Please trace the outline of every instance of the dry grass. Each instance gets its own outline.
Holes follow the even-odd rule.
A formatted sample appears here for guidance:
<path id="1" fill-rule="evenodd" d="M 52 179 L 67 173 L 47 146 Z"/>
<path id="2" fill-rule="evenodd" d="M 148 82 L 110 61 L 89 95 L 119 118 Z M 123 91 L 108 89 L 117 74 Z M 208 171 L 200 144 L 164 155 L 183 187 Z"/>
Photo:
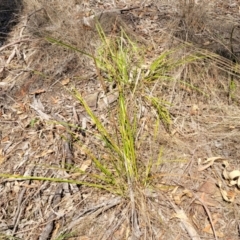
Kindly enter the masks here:
<path id="1" fill-rule="evenodd" d="M 217 162 L 205 170 L 199 171 L 205 159 L 220 156 L 228 161 L 233 169 L 239 169 L 239 95 L 239 65 L 230 60 L 237 60 L 238 29 L 228 38 L 221 36 L 221 29 L 216 28 L 218 20 L 216 12 L 219 8 L 218 1 L 197 5 L 190 1 L 167 1 L 164 6 L 157 1 L 148 1 L 153 4 L 149 7 L 132 10 L 123 14 L 112 11 L 123 6 L 120 1 L 118 7 L 106 1 L 101 4 L 96 1 L 68 1 L 24 0 L 23 4 L 24 8 L 17 25 L 13 28 L 4 48 L 1 48 L 0 87 L 4 90 L 0 94 L 1 107 L 0 122 L 2 136 L 0 147 L 0 168 L 1 182 L 0 239 L 129 239 L 135 237 L 139 239 L 192 239 L 209 238 L 238 239 L 239 212 L 237 206 L 239 202 L 239 191 L 237 187 L 227 185 L 227 181 L 222 176 L 222 164 Z M 118 108 L 115 100 L 107 107 L 100 107 L 104 98 L 102 86 L 100 80 L 110 80 L 109 72 L 97 69 L 92 59 L 68 48 L 46 41 L 50 37 L 63 42 L 85 52 L 96 56 L 102 43 L 95 25 L 99 21 L 108 39 L 117 39 L 122 27 L 129 37 L 138 43 L 144 50 L 143 64 L 137 66 L 142 74 L 133 98 L 130 91 L 135 85 L 128 84 L 126 103 L 129 110 L 128 116 L 132 120 L 137 107 L 140 111 L 137 119 L 136 148 L 139 173 L 153 164 L 147 176 L 140 175 L 141 179 L 147 178 L 148 184 L 143 186 L 141 180 L 134 185 L 135 212 L 127 194 L 120 197 L 106 191 L 85 186 L 78 183 L 90 180 L 89 175 L 98 174 L 84 149 L 88 148 L 100 159 L 107 163 L 111 161 L 105 145 L 95 137 L 98 133 L 96 126 L 76 100 L 62 87 L 70 82 L 84 97 L 111 136 L 119 135 L 120 130 L 116 127 Z M 149 81 L 149 66 L 161 53 L 164 58 L 160 69 L 164 74 L 156 81 Z M 161 117 L 157 122 L 158 108 L 152 109 L 153 102 L 158 106 L 164 106 L 165 111 L 170 114 L 171 123 L 166 124 Z M 223 183 L 224 190 L 236 199 L 231 202 L 224 201 L 219 188 L 219 181 Z M 235 22 L 234 18 L 227 21 L 223 28 L 226 35 L 231 33 Z M 105 81 L 108 97 L 116 90 L 113 84 Z M 85 169 L 89 176 L 79 174 L 79 169 Z M 148 100 L 147 95 L 156 97 L 158 101 Z M 15 179 L 7 178 L 5 174 L 14 175 Z M 31 177 L 23 181 L 22 175 Z M 110 8 L 109 12 L 104 12 L 105 8 Z M 134 2 L 126 4 L 131 7 Z M 92 12 L 96 17 L 91 19 Z M 40 181 L 45 178 L 51 181 Z"/>

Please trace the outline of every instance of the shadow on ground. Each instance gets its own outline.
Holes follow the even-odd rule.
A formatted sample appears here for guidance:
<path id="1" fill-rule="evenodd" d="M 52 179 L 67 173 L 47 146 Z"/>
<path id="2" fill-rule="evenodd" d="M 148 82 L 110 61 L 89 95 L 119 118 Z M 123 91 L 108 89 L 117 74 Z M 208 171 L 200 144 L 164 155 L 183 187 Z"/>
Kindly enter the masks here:
<path id="1" fill-rule="evenodd" d="M 1 0 L 0 3 L 0 46 L 3 45 L 4 41 L 5 41 L 8 34 L 8 33 L 13 25 L 17 23 L 18 17 L 17 19 L 18 14 L 21 9 L 22 5 L 20 0 Z"/>

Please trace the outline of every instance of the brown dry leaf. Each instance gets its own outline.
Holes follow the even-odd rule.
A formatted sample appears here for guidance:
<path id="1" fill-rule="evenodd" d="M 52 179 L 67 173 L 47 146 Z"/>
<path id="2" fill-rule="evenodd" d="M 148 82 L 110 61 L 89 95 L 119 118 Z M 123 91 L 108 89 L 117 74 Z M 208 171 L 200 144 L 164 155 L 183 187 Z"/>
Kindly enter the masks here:
<path id="1" fill-rule="evenodd" d="M 6 136 L 2 138 L 1 142 L 4 143 L 9 141 L 9 136 Z"/>
<path id="2" fill-rule="evenodd" d="M 3 154 L 3 150 L 1 148 L 0 151 L 0 166 L 4 161 L 5 159 Z"/>
<path id="3" fill-rule="evenodd" d="M 194 104 L 193 104 L 190 111 L 190 115 L 198 115 L 199 113 L 199 109 L 198 105 Z"/>
<path id="4" fill-rule="evenodd" d="M 178 196 L 174 196 L 174 202 L 178 205 L 180 205 L 182 201 L 181 197 L 182 199 L 182 195 L 176 195 Z"/>
<path id="5" fill-rule="evenodd" d="M 96 108 L 97 104 L 98 96 L 99 96 L 99 92 L 95 92 L 95 93 L 90 94 L 85 97 L 85 100 L 89 107 Z"/>
<path id="6" fill-rule="evenodd" d="M 202 231 L 210 234 L 214 235 L 211 224 L 209 224 L 206 226 L 205 227 Z M 215 231 L 216 236 L 222 238 L 224 237 L 224 233 L 217 231 Z M 214 216 L 216 217 L 214 218 L 212 223 L 213 223 L 214 226 L 218 221 L 218 217 Z"/>
<path id="7" fill-rule="evenodd" d="M 17 109 L 18 109 L 18 115 L 20 111 L 22 114 L 22 112 L 26 112 L 27 108 L 26 110 L 26 105 L 21 102 L 17 102 L 12 106 Z"/>
<path id="8" fill-rule="evenodd" d="M 192 225 L 191 222 L 185 213 L 182 209 L 179 209 L 175 208 L 176 214 L 174 214 L 174 217 L 179 218 L 184 226 L 189 235 L 190 235 L 191 239 L 196 240 L 200 240 L 200 238 L 198 234 Z"/>
<path id="9" fill-rule="evenodd" d="M 191 216 L 190 214 L 191 220 L 197 229 L 199 229 L 199 218 L 198 217 L 199 213 L 199 209 L 196 208 L 196 206 L 194 206 L 194 212 L 192 211 L 190 212 Z"/>
<path id="10" fill-rule="evenodd" d="M 202 202 L 206 205 L 208 206 L 217 207 L 219 206 L 219 202 L 212 198 L 211 195 L 205 193 L 201 193 L 201 195 L 199 197 L 201 201 L 201 202 L 196 201 L 196 203 L 202 205 Z M 220 194 L 220 200 L 222 199 Z M 198 193 L 197 196 L 199 195 Z"/>
<path id="11" fill-rule="evenodd" d="M 173 197 L 174 200 L 177 205 L 180 205 L 184 198 L 185 197 L 187 197 L 192 198 L 193 196 L 192 192 L 190 190 L 186 189 L 185 189 L 182 191 L 183 192 Z"/>
<path id="12" fill-rule="evenodd" d="M 209 179 L 203 183 L 198 190 L 198 191 L 203 192 L 209 194 L 214 194 L 218 189 L 216 185 L 213 180 Z"/>
<path id="13" fill-rule="evenodd" d="M 70 82 L 70 78 L 65 78 L 67 79 L 62 80 L 61 83 L 64 87 L 66 85 Z"/>
<path id="14" fill-rule="evenodd" d="M 29 116 L 26 114 L 19 114 L 20 116 L 19 117 L 21 121 L 25 120 L 26 119 L 27 120 Z"/>
<path id="15" fill-rule="evenodd" d="M 23 183 L 22 182 L 21 187 L 25 187 L 29 189 L 31 189 L 39 187 L 38 181 L 37 183 L 33 183 L 33 181 L 30 185 L 28 184 Z"/>
<path id="16" fill-rule="evenodd" d="M 45 157 L 45 156 L 54 152 L 55 151 L 50 149 L 45 151 L 44 151 L 40 154 L 35 156 L 35 158 L 38 158 Z"/>
<path id="17" fill-rule="evenodd" d="M 219 189 L 214 181 L 210 179 L 207 180 L 207 181 L 202 184 L 198 190 L 199 191 L 197 194 L 197 195 L 201 194 L 200 198 L 201 198 L 204 203 L 209 206 L 213 206 L 217 207 L 219 205 L 219 201 L 223 200 L 222 199 L 222 196 L 219 190 Z"/>
<path id="18" fill-rule="evenodd" d="M 160 191 L 168 192 L 173 190 L 176 186 L 163 183 L 158 184 L 156 185 L 157 189 L 162 190 Z"/>
<path id="19" fill-rule="evenodd" d="M 126 239 L 130 239 L 128 238 L 129 234 L 129 228 L 126 223 L 126 220 L 119 228 L 118 230 L 114 232 L 112 238 L 117 240 Z"/>
<path id="20" fill-rule="evenodd" d="M 51 97 L 53 104 L 57 104 L 59 101 L 59 99 L 54 97 Z"/>
<path id="21" fill-rule="evenodd" d="M 50 120 L 51 118 L 48 114 L 44 113 L 45 108 L 44 107 L 40 99 L 35 97 L 35 94 L 33 100 L 32 104 L 29 104 L 38 114 L 42 119 L 46 120 Z"/>
<path id="22" fill-rule="evenodd" d="M 28 94 L 33 95 L 38 94 L 46 92 L 46 90 L 44 89 L 39 89 L 35 91 Z"/>
<path id="23" fill-rule="evenodd" d="M 55 125 L 56 129 L 61 130 L 66 130 L 66 127 L 62 125 L 58 124 Z"/>
<path id="24" fill-rule="evenodd" d="M 80 168 L 80 170 L 85 172 L 89 167 L 91 165 L 92 161 L 92 160 L 89 159 L 89 160 L 84 161 Z"/>
<path id="25" fill-rule="evenodd" d="M 222 184 L 220 181 L 218 184 L 222 197 L 225 201 L 230 202 L 230 203 L 234 201 L 236 194 L 236 192 L 234 191 L 227 191 L 222 188 Z"/>
<path id="26" fill-rule="evenodd" d="M 82 175 L 83 174 L 79 172 L 75 172 L 77 173 L 74 173 L 70 175 L 70 179 L 76 180 L 78 177 Z"/>
<path id="27" fill-rule="evenodd" d="M 37 78 L 37 76 L 34 76 L 24 84 L 19 90 L 19 92 L 18 90 L 15 95 L 18 99 L 19 98 L 25 97 L 28 92 L 30 87 L 33 82 L 34 84 L 34 82 Z"/>
<path id="28" fill-rule="evenodd" d="M 190 88 L 185 85 L 181 84 L 180 86 L 180 90 L 181 89 L 189 93 L 193 92 L 192 91 Z"/>
<path id="29" fill-rule="evenodd" d="M 198 167 L 198 171 L 202 171 L 208 168 L 213 165 L 215 161 L 219 160 L 223 160 L 225 158 L 218 156 L 220 157 L 211 157 L 207 159 L 207 160 L 202 163 L 204 164 Z"/>
<path id="30" fill-rule="evenodd" d="M 57 221 L 57 223 L 55 223 L 55 229 L 53 231 L 52 235 L 52 239 L 56 239 L 57 237 L 58 232 L 60 227 L 60 225 Z"/>
<path id="31" fill-rule="evenodd" d="M 92 29 L 93 27 L 92 28 L 93 23 L 92 25 L 93 20 L 93 16 L 89 16 L 91 17 L 83 17 L 83 24 L 84 28 L 88 29 Z"/>
<path id="32" fill-rule="evenodd" d="M 227 194 L 228 198 L 232 200 L 233 201 L 234 201 L 236 196 L 236 192 L 234 190 L 231 190 L 227 191 Z"/>
<path id="33" fill-rule="evenodd" d="M 110 93 L 100 99 L 98 105 L 99 109 L 102 110 L 105 108 L 106 108 L 111 104 L 117 100 L 119 96 L 119 93 L 117 92 L 113 92 L 111 93 Z"/>
<path id="34" fill-rule="evenodd" d="M 207 41 L 203 43 L 203 46 L 206 46 L 211 44 L 211 42 L 209 41 Z"/>

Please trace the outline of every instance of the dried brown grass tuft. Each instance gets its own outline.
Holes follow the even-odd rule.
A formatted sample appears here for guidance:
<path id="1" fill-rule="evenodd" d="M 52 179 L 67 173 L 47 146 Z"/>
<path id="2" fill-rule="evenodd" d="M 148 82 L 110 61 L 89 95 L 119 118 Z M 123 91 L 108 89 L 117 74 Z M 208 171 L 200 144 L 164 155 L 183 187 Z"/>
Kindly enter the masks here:
<path id="1" fill-rule="evenodd" d="M 89 10 L 84 9 L 82 10 L 79 9 L 80 3 L 73 1 L 61 1 L 56 4 L 56 1 L 36 0 L 25 0 L 24 2 L 25 22 L 22 33 L 24 35 L 29 35 L 33 38 L 37 39 L 37 50 L 34 45 L 28 49 L 29 59 L 27 56 L 27 62 L 33 71 L 41 72 L 48 78 L 62 78 L 68 76 L 73 76 L 79 68 L 94 68 L 92 62 L 85 56 L 64 48 L 46 42 L 46 37 L 50 37 L 61 41 L 89 54 L 95 54 L 95 50 L 101 41 L 96 26 L 98 23 L 106 34 L 115 35 L 119 33 L 121 28 L 125 30 L 129 37 L 133 37 L 135 40 L 139 39 L 143 40 L 134 33 L 129 26 L 129 22 L 132 22 L 127 15 L 121 14 L 117 10 L 96 12 L 94 14 Z"/>
<path id="2" fill-rule="evenodd" d="M 182 0 L 178 2 L 177 9 L 179 16 L 179 20 L 178 24 L 174 27 L 176 31 L 175 36 L 194 44 L 202 48 L 218 54 L 232 61 L 232 60 L 240 62 L 239 46 L 240 40 L 238 36 L 240 32 L 239 28 L 239 24 L 236 17 L 234 16 L 218 14 L 216 7 L 218 3 L 214 3 L 213 1 L 208 1 L 204 0 L 196 4 L 195 1 Z"/>
<path id="3" fill-rule="evenodd" d="M 200 35 L 202 34 L 206 27 L 207 22 L 209 21 L 209 17 L 208 13 L 209 11 L 210 5 L 209 1 L 203 0 L 205 1 L 201 1 L 198 5 L 194 0 L 188 1 L 190 0 L 181 0 L 179 1 L 178 2 L 178 9 L 180 18 L 179 25 L 180 32 L 178 32 L 178 36 L 184 40 L 185 41 L 187 41 L 197 43 L 201 40 L 201 36 Z"/>

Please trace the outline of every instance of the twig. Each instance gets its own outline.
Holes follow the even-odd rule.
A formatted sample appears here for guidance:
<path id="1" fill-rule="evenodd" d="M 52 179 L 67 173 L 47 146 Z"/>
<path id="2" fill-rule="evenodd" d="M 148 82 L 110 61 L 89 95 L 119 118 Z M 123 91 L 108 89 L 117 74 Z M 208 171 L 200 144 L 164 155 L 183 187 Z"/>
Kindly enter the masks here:
<path id="1" fill-rule="evenodd" d="M 116 223 L 111 222 L 106 228 L 106 232 L 100 237 L 98 238 L 101 239 L 111 239 L 111 235 L 112 237 L 114 233 L 115 232 L 119 229 L 120 225 L 124 222 L 125 219 L 126 221 L 126 216 L 124 216 L 127 212 L 128 208 L 126 208 L 123 210 L 119 209 L 121 210 L 116 214 L 115 213 L 115 218 L 114 222 Z"/>
<path id="2" fill-rule="evenodd" d="M 141 8 L 139 7 L 131 7 L 133 8 L 121 9 L 120 12 L 121 14 L 125 14 L 123 13 L 129 11 Z"/>
<path id="3" fill-rule="evenodd" d="M 17 210 L 13 219 L 13 226 L 14 226 L 12 234 L 14 235 L 16 232 L 18 228 L 18 226 L 22 213 L 26 206 L 25 205 L 26 201 L 27 203 L 28 197 L 27 198 L 25 197 L 24 199 L 24 195 L 26 191 L 26 186 L 20 193 L 18 199 L 18 203 Z M 31 174 L 33 172 L 33 168 L 29 168 L 25 174 Z M 30 185 L 31 180 L 29 180 L 25 182 L 28 183 L 26 184 Z"/>
<path id="4" fill-rule="evenodd" d="M 202 199 L 200 198 L 195 194 L 193 192 L 194 197 L 199 201 L 200 201 L 206 212 L 208 216 L 211 227 L 215 238 L 215 240 L 219 240 L 218 239 L 215 228 L 213 222 L 211 215 L 211 214 L 208 208 L 204 202 L 205 201 L 200 200 Z"/>
<path id="5" fill-rule="evenodd" d="M 51 211 L 49 218 L 50 220 L 43 230 L 39 238 L 39 240 L 45 240 L 49 239 L 51 234 L 53 230 L 56 214 L 52 212 Z M 53 204 L 52 202 L 53 208 L 54 209 L 60 202 L 62 197 L 61 197 L 63 189 L 63 184 L 59 185 L 57 189 L 53 198 Z"/>
<path id="6" fill-rule="evenodd" d="M 23 209 L 24 209 L 26 208 L 22 205 L 26 202 L 26 198 L 25 200 L 23 200 L 25 192 L 26 192 L 26 188 L 24 188 L 20 193 L 18 199 L 18 204 L 16 213 L 13 220 L 13 225 L 14 227 L 12 232 L 13 236 L 16 232 L 17 231 L 19 222 Z M 27 183 L 28 185 L 30 182 L 30 180 L 28 180 Z"/>
<path id="7" fill-rule="evenodd" d="M 139 7 L 131 7 L 133 8 L 119 9 L 114 9 L 103 11 L 96 15 L 95 17 L 99 18 L 98 20 L 100 19 L 103 14 L 111 13 L 120 14 L 125 14 L 123 13 L 133 10 L 141 8 Z"/>
<path id="8" fill-rule="evenodd" d="M 70 169 L 73 164 L 73 160 L 72 147 L 71 147 L 73 139 L 72 140 L 72 135 L 69 133 L 67 133 L 64 138 L 65 140 L 63 144 L 64 157 L 62 162 L 62 166 L 66 171 L 67 173 L 69 169 Z M 70 133 L 70 129 L 68 126 L 67 128 Z"/>
<path id="9" fill-rule="evenodd" d="M 131 179 L 129 178 L 128 177 L 129 192 L 131 203 L 131 213 L 132 229 L 132 239 L 139 239 L 141 235 L 141 232 L 139 226 L 137 217 L 137 213 L 135 203 L 135 197 L 133 189 L 133 184 Z"/>
<path id="10" fill-rule="evenodd" d="M 23 36 L 23 32 L 26 27 L 29 20 L 30 20 L 31 16 L 40 11 L 43 10 L 46 12 L 47 11 L 43 8 L 41 8 L 39 9 L 34 11 L 28 15 L 21 30 L 19 35 L 20 35 L 21 38 Z"/>
<path id="11" fill-rule="evenodd" d="M 103 212 L 121 203 L 122 199 L 121 197 L 117 197 L 112 199 L 111 199 L 102 203 L 91 208 L 86 209 L 80 212 L 77 216 L 72 219 L 71 223 L 68 225 L 64 231 L 65 232 L 72 229 L 74 226 L 78 225 L 84 215 L 88 215 L 93 213 L 97 211 L 98 209 L 103 208 Z"/>
<path id="12" fill-rule="evenodd" d="M 200 236 L 198 234 L 191 224 L 189 220 L 184 211 L 184 210 L 178 208 L 173 202 L 169 200 L 169 201 L 176 213 L 178 218 L 180 219 L 182 224 L 187 232 L 191 238 L 193 240 L 201 240 Z"/>
<path id="13" fill-rule="evenodd" d="M 30 41 L 30 39 L 28 38 L 24 39 L 20 39 L 5 45 L 4 46 L 0 48 L 0 52 L 9 47 L 16 44 L 27 41 Z"/>

